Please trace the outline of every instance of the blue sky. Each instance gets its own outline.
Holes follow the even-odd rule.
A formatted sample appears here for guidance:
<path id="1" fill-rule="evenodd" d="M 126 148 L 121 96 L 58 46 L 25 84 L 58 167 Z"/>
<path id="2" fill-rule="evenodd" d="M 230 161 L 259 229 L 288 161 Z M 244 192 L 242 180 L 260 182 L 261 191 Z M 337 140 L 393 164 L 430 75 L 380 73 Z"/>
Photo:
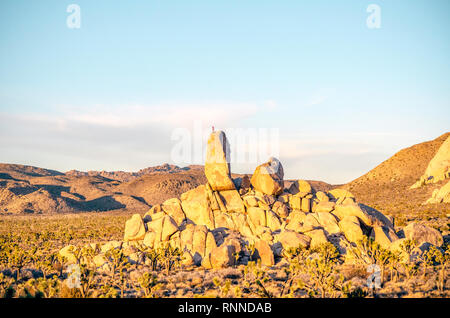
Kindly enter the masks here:
<path id="1" fill-rule="evenodd" d="M 182 127 L 191 131 L 198 121 L 207 129 L 214 124 L 218 129 L 247 128 L 274 128 L 279 130 L 279 156 L 288 178 L 318 179 L 334 183 L 347 182 L 366 172 L 402 148 L 437 137 L 449 130 L 450 106 L 450 42 L 449 1 L 360 1 L 231 1 L 115 1 L 53 0 L 39 1 L 5 0 L 0 5 L 0 162 L 28 164 L 60 170 L 135 170 L 164 162 L 175 163 L 170 154 L 175 142 L 171 138 L 174 129 Z M 67 5 L 77 3 L 81 10 L 81 28 L 72 30 L 66 26 Z M 377 4 L 381 9 L 381 29 L 369 29 L 366 24 L 368 4 Z M 246 165 L 235 164 L 234 172 L 251 172 L 257 164 L 251 163 Z"/>

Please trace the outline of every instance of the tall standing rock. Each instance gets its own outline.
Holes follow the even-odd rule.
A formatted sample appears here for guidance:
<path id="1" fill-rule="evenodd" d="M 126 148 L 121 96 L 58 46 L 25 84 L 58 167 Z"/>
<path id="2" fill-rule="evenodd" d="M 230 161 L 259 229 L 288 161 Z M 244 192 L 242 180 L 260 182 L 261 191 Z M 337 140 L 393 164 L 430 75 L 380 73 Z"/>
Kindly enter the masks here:
<path id="1" fill-rule="evenodd" d="M 205 167 L 205 175 L 213 191 L 235 190 L 235 186 L 231 178 L 230 161 L 230 154 L 229 145 L 225 133 L 222 131 L 212 132 L 208 140 Z"/>
<path id="2" fill-rule="evenodd" d="M 283 183 L 284 173 L 283 168 L 279 160 L 273 157 L 269 159 L 269 161 L 257 167 L 251 179 L 251 183 L 255 189 L 265 194 L 272 195 L 278 195 L 283 191 L 284 187 L 284 181 Z"/>

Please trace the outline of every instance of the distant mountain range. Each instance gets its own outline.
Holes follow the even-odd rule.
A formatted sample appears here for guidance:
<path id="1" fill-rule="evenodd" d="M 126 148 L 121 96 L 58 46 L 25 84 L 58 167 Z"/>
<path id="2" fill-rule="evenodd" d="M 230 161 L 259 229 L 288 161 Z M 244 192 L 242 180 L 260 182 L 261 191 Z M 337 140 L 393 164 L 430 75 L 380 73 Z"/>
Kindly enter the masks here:
<path id="1" fill-rule="evenodd" d="M 65 175 L 72 176 L 100 176 L 111 179 L 115 180 L 124 181 L 131 181 L 148 174 L 153 174 L 176 173 L 187 171 L 200 170 L 204 167 L 200 165 L 192 165 L 185 167 L 178 167 L 178 166 L 165 163 L 157 166 L 149 167 L 142 169 L 137 172 L 111 171 L 90 171 L 86 172 L 75 170 L 71 170 L 65 173 Z"/>

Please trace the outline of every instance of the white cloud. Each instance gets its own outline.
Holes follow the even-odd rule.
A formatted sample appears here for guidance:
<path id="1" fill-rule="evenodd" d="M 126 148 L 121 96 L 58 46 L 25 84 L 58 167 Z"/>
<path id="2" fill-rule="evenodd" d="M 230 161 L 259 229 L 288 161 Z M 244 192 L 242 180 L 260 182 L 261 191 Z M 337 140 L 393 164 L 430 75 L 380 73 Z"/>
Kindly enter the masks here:
<path id="1" fill-rule="evenodd" d="M 265 110 L 269 107 L 273 107 L 277 104 L 273 101 L 261 104 L 250 102 L 230 102 L 214 101 L 212 102 L 182 103 L 163 103 L 155 105 L 129 105 L 118 107 L 110 107 L 99 105 L 80 111 L 67 112 L 61 115 L 65 120 L 74 121 L 96 125 L 115 127 L 131 127 L 149 125 L 162 125 L 168 127 L 190 127 L 194 121 L 199 121 L 207 125 L 225 126 L 253 115 Z"/>
<path id="2" fill-rule="evenodd" d="M 310 97 L 306 100 L 305 105 L 306 107 L 310 107 L 322 104 L 328 100 L 335 92 L 335 88 L 322 89 L 324 88 L 320 89 L 319 89 L 312 93 Z"/>

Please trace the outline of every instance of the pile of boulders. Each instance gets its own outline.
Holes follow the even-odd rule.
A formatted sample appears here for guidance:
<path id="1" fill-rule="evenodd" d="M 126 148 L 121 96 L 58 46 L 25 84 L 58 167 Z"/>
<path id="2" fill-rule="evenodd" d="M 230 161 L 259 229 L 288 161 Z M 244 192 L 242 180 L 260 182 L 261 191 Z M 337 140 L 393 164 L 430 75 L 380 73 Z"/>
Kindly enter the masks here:
<path id="1" fill-rule="evenodd" d="M 435 189 L 432 194 L 432 197 L 428 199 L 425 203 L 426 204 L 445 203 L 450 203 L 450 181 L 445 184 L 445 185 L 438 189 Z"/>
<path id="2" fill-rule="evenodd" d="M 443 143 L 440 147 L 435 155 L 429 163 L 424 173 L 417 182 L 412 185 L 410 189 L 418 188 L 426 184 L 439 182 L 444 180 L 450 177 L 450 135 Z"/>
<path id="3" fill-rule="evenodd" d="M 427 184 L 437 183 L 446 179 L 450 178 L 450 135 L 443 143 L 440 147 L 435 155 L 429 163 L 424 174 L 420 178 L 417 182 L 413 184 L 410 188 L 413 189 L 419 188 Z M 450 203 L 450 181 L 449 181 L 440 188 L 434 189 L 432 196 L 423 204 Z"/>
<path id="4" fill-rule="evenodd" d="M 402 240 L 394 228 L 393 219 L 372 208 L 356 202 L 355 198 L 349 191 L 342 189 L 334 189 L 327 192 L 315 191 L 307 181 L 298 180 L 285 187 L 283 166 L 278 159 L 272 158 L 267 162 L 257 167 L 251 178 L 245 176 L 232 180 L 229 161 L 229 148 L 225 134 L 221 130 L 211 133 L 208 142 L 205 171 L 208 182 L 182 194 L 179 198 L 173 198 L 154 206 L 143 216 L 135 214 L 126 223 L 123 244 L 130 252 L 130 259 L 137 259 L 133 254 L 133 245 L 139 243 L 154 248 L 169 244 L 173 247 L 178 247 L 183 253 L 183 264 L 210 268 L 219 268 L 233 265 L 237 262 L 246 263 L 250 257 L 250 251 L 254 251 L 264 265 L 272 266 L 280 256 L 291 248 L 302 246 L 307 248 L 330 242 L 336 246 L 340 253 L 347 254 L 348 248 L 367 235 L 384 247 L 389 248 L 408 238 L 412 239 L 427 237 L 426 241 L 439 246 L 443 244 L 442 237 L 438 231 L 422 226 L 418 230 L 405 228 Z"/>

